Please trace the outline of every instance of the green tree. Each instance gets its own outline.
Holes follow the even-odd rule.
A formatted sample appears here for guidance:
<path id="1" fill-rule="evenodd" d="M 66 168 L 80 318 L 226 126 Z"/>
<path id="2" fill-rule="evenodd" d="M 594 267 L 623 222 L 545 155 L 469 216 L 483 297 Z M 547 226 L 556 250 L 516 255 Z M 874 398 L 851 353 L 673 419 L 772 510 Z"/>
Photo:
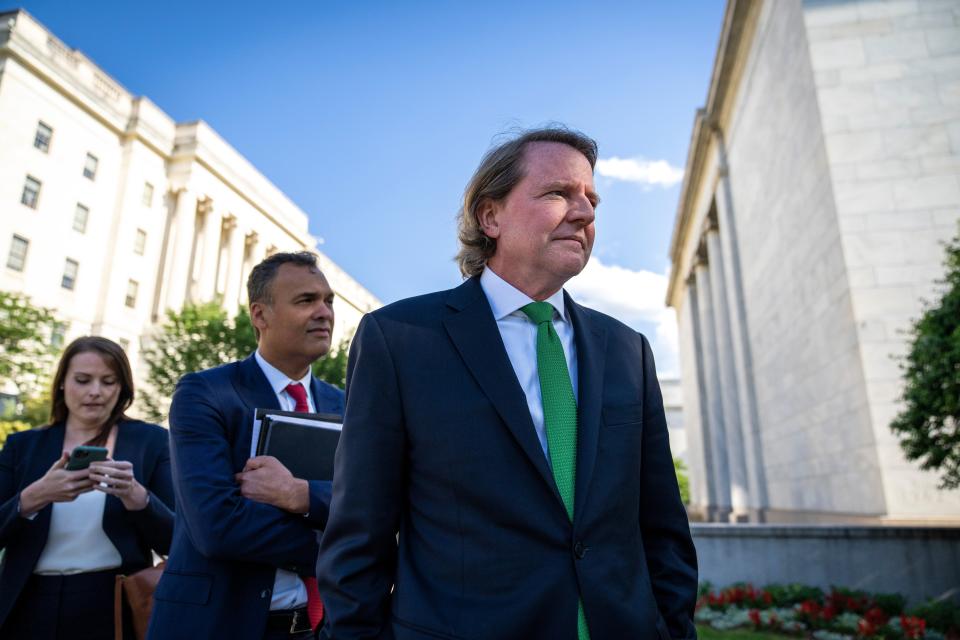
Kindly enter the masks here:
<path id="1" fill-rule="evenodd" d="M 58 349 L 52 339 L 59 327 L 56 317 L 51 310 L 33 305 L 28 297 L 17 293 L 0 291 L 0 383 L 10 382 L 16 387 L 18 397 L 0 417 L 0 446 L 8 435 L 46 423 L 49 415 L 49 393 L 48 384 L 55 362 L 55 356 Z"/>
<path id="2" fill-rule="evenodd" d="M 324 357 L 314 362 L 312 367 L 314 376 L 321 380 L 338 387 L 344 390 L 346 383 L 346 375 L 347 363 L 351 338 L 348 337 L 341 340 L 339 344 L 334 348 Z"/>
<path id="3" fill-rule="evenodd" d="M 903 409 L 891 424 L 891 429 L 899 436 L 901 445 L 908 459 L 921 461 L 921 468 L 941 472 L 941 488 L 947 489 L 960 487 L 960 232 L 956 237 L 946 245 L 945 276 L 940 282 L 943 286 L 943 296 L 937 303 L 929 304 L 910 332 L 910 347 L 901 367 L 904 376 Z"/>
<path id="4" fill-rule="evenodd" d="M 686 466 L 683 461 L 678 458 L 674 458 L 673 461 L 683 504 L 690 504 L 690 496 L 689 479 L 686 470 Z"/>
<path id="5" fill-rule="evenodd" d="M 147 377 L 150 388 L 148 393 L 140 394 L 147 418 L 159 422 L 165 420 L 170 400 L 178 380 L 187 373 L 198 371 L 243 358 L 255 350 L 257 344 L 247 309 L 241 308 L 234 319 L 230 319 L 217 301 L 198 304 L 187 304 L 180 312 L 168 311 L 165 322 L 153 335 L 141 353 L 148 370 Z"/>
<path id="6" fill-rule="evenodd" d="M 186 305 L 180 312 L 168 312 L 166 320 L 143 350 L 142 355 L 148 369 L 147 379 L 151 388 L 147 393 L 141 394 L 142 404 L 149 419 L 159 422 L 165 420 L 171 398 L 177 382 L 184 374 L 209 368 L 245 358 L 256 349 L 257 343 L 248 310 L 242 307 L 232 320 L 217 302 Z M 341 388 L 345 385 L 346 363 L 349 341 L 345 340 L 326 357 L 313 364 L 314 375 Z"/>
<path id="7" fill-rule="evenodd" d="M 49 378 L 57 350 L 52 344 L 52 337 L 59 325 L 52 310 L 33 305 L 28 297 L 17 293 L 0 291 L 0 381 L 11 381 L 17 388 L 22 399 L 38 394 L 44 383 Z"/>

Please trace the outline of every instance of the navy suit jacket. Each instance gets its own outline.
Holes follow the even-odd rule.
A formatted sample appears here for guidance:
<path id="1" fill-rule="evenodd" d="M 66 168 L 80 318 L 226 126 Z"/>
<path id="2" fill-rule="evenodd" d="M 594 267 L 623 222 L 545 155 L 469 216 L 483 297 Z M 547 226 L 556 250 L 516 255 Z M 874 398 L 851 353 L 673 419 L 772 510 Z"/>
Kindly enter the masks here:
<path id="1" fill-rule="evenodd" d="M 242 497 L 234 477 L 249 459 L 255 408 L 280 408 L 275 394 L 253 355 L 242 361 L 184 376 L 177 385 L 170 409 L 171 448 L 178 515 L 166 569 L 158 585 L 148 635 L 153 640 L 180 638 L 261 638 L 264 633 L 277 567 L 312 577 L 318 546 L 316 529 L 322 529 L 327 519 L 331 483 L 310 481 L 310 509 L 308 518 Z M 343 391 L 313 378 L 310 390 L 318 412 L 343 414 Z"/>
<path id="2" fill-rule="evenodd" d="M 663 406 L 647 339 L 616 320 L 565 299 L 575 331 L 579 380 L 579 418 L 574 521 L 570 522 L 534 429 L 523 391 L 512 368 L 488 302 L 476 277 L 455 289 L 401 301 L 364 316 L 350 352 L 345 421 L 337 454 L 330 518 L 322 540 L 317 570 L 328 621 L 323 632 L 332 639 L 576 639 L 578 598 L 582 600 L 592 639 L 696 637 L 692 620 L 697 588 L 696 558 L 670 452 Z"/>
<path id="3" fill-rule="evenodd" d="M 123 421 L 118 426 L 112 459 L 132 462 L 135 477 L 150 493 L 148 507 L 139 511 L 127 511 L 119 499 L 106 495 L 102 524 L 104 531 L 119 552 L 122 564 L 119 572 L 128 574 L 152 565 L 152 550 L 160 554 L 168 553 L 174 525 L 174 496 L 171 477 L 167 430 L 162 427 L 138 421 Z M 6 549 L 0 583 L 0 628 L 7 618 L 46 545 L 53 505 L 46 505 L 32 520 L 20 517 L 18 509 L 20 492 L 30 484 L 42 477 L 62 454 L 66 426 L 60 423 L 45 428 L 10 434 L 0 454 L 0 546 Z"/>

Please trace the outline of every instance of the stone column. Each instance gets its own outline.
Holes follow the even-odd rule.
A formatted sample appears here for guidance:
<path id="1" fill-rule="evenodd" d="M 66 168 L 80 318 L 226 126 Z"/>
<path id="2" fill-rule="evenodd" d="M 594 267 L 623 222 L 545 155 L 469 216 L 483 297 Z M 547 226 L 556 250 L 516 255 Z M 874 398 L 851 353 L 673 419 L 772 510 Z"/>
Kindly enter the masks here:
<path id="1" fill-rule="evenodd" d="M 201 238 L 198 244 L 198 254 L 194 273 L 195 291 L 195 301 L 204 302 L 214 300 L 216 293 L 217 265 L 220 257 L 221 239 L 223 231 L 223 217 L 213 208 L 212 203 L 208 198 L 204 213 L 203 230 Z"/>
<path id="2" fill-rule="evenodd" d="M 256 258 L 257 254 L 257 246 L 259 242 L 259 235 L 254 231 L 249 231 L 244 238 L 242 265 L 240 276 L 241 283 L 239 291 L 237 292 L 239 305 L 247 305 L 249 302 L 246 289 L 245 284 L 250 272 L 257 262 Z"/>
<path id="3" fill-rule="evenodd" d="M 223 292 L 223 304 L 229 316 L 233 317 L 237 311 L 239 303 L 239 290 L 242 285 L 242 279 L 245 255 L 245 236 L 238 226 L 236 218 L 232 215 L 229 219 L 229 236 L 228 243 L 225 286 Z M 225 230 L 228 224 L 225 220 Z"/>
<path id="4" fill-rule="evenodd" d="M 178 194 L 174 217 L 173 252 L 170 258 L 170 272 L 165 288 L 164 309 L 180 310 L 187 298 L 193 249 L 195 242 L 197 208 L 198 204 L 196 196 L 189 191 L 182 191 Z"/>
<path id="5" fill-rule="evenodd" d="M 168 289 L 170 285 L 172 267 L 176 258 L 175 253 L 175 245 L 174 224 L 180 197 L 184 192 L 183 188 L 168 191 L 164 199 L 165 218 L 163 236 L 161 242 L 160 254 L 156 277 L 151 313 L 151 321 L 155 323 L 160 321 L 164 315 Z"/>
<path id="6" fill-rule="evenodd" d="M 732 509 L 731 520 L 736 522 L 745 521 L 749 518 L 748 507 L 749 503 L 740 419 L 737 386 L 729 321 L 729 313 L 724 274 L 726 267 L 714 211 L 710 211 L 706 233 L 706 238 L 714 313 L 713 317 L 717 341 L 716 348 L 718 369 L 721 381 L 719 387 L 721 406 L 724 418 L 731 495 L 730 500 Z"/>
<path id="7" fill-rule="evenodd" d="M 691 275 L 686 281 L 678 321 L 679 326 L 683 392 L 684 396 L 684 427 L 687 437 L 691 502 L 691 510 L 701 515 L 704 520 L 708 519 L 709 507 L 715 503 L 712 493 L 712 463 L 709 449 L 708 426 L 705 402 L 702 357 L 695 276 Z"/>
<path id="8" fill-rule="evenodd" d="M 767 491 L 758 411 L 754 383 L 753 365 L 744 298 L 744 292 L 729 172 L 724 141 L 721 131 L 716 129 L 720 162 L 720 177 L 717 188 L 716 209 L 718 222 L 722 230 L 720 237 L 723 254 L 727 257 L 724 273 L 729 304 L 729 321 L 740 417 L 749 501 L 748 506 L 751 521 L 763 523 L 768 505 Z"/>
<path id="9" fill-rule="evenodd" d="M 704 378 L 704 402 L 712 470 L 711 483 L 714 499 L 709 507 L 708 516 L 710 521 L 727 522 L 731 511 L 729 467 L 728 462 L 727 445 L 721 395 L 721 376 L 717 353 L 717 337 L 715 324 L 710 269 L 707 263 L 707 249 L 702 244 L 698 251 L 695 272 L 697 297 Z"/>

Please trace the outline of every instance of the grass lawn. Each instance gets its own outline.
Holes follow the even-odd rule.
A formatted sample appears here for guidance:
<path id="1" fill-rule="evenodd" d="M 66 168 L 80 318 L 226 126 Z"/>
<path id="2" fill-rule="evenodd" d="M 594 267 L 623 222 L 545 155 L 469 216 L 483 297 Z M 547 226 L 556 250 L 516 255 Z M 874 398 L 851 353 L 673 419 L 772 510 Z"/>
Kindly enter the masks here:
<path id="1" fill-rule="evenodd" d="M 740 629 L 736 629 L 728 631 L 719 631 L 704 625 L 697 625 L 697 631 L 699 640 L 783 640 L 786 638 L 792 638 L 796 640 L 797 636 L 791 636 L 769 633 L 763 633 Z"/>

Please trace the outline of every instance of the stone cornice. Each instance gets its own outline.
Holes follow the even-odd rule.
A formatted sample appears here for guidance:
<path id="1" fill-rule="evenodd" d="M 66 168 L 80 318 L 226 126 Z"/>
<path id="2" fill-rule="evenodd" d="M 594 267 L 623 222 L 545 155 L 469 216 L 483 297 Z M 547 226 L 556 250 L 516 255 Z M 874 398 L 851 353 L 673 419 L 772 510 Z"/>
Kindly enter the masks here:
<path id="1" fill-rule="evenodd" d="M 706 102 L 706 106 L 698 110 L 695 118 L 669 251 L 672 266 L 666 297 L 666 305 L 677 307 L 681 285 L 686 281 L 689 264 L 685 264 L 683 253 L 687 237 L 693 231 L 691 227 L 695 204 L 703 176 L 705 161 L 714 144 L 714 132 L 723 129 L 729 120 L 731 107 L 746 58 L 749 53 L 756 22 L 763 0 L 729 0 L 727 4 Z"/>

